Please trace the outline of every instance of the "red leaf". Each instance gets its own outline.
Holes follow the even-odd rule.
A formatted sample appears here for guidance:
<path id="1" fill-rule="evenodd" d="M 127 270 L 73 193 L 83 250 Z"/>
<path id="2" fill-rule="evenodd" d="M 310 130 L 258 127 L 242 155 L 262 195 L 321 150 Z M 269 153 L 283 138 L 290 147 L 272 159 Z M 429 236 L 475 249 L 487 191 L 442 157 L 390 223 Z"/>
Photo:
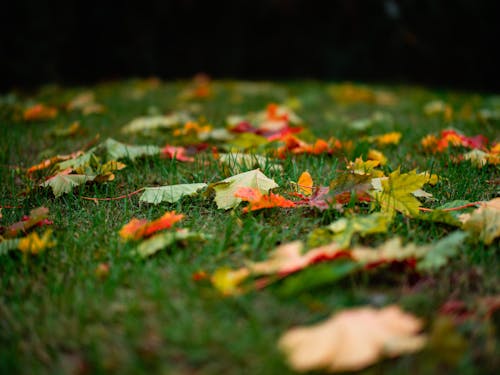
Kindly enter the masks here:
<path id="1" fill-rule="evenodd" d="M 183 147 L 179 147 L 168 145 L 166 145 L 161 151 L 162 158 L 163 157 L 171 159 L 174 159 L 185 162 L 193 162 L 194 158 L 186 155 L 186 149 Z"/>
<path id="2" fill-rule="evenodd" d="M 254 211 L 266 208 L 283 207 L 295 207 L 295 203 L 277 194 L 269 193 L 269 195 L 264 195 L 257 189 L 252 188 L 248 187 L 241 187 L 236 191 L 234 195 L 239 198 L 245 201 L 249 202 L 249 206 L 243 209 L 243 212 Z"/>
<path id="3" fill-rule="evenodd" d="M 127 240 L 136 240 L 149 237 L 158 231 L 170 228 L 174 224 L 182 219 L 185 216 L 181 214 L 176 214 L 174 210 L 171 212 L 167 212 L 161 217 L 153 221 L 149 222 L 145 219 L 138 219 L 134 218 L 128 223 L 123 226 L 119 233 L 121 237 Z"/>

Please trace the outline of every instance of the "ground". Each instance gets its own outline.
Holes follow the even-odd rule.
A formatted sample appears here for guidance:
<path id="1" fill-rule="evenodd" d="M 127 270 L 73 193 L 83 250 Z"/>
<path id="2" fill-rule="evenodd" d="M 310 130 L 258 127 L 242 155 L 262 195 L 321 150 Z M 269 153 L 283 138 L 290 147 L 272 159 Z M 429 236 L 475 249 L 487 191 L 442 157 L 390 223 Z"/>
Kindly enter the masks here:
<path id="1" fill-rule="evenodd" d="M 462 374 L 493 373 L 498 366 L 498 313 L 484 314 L 477 309 L 485 298 L 500 295 L 498 238 L 487 244 L 471 235 L 445 265 L 434 270 L 419 271 L 405 264 L 388 264 L 308 286 L 307 278 L 331 265 L 326 261 L 261 289 L 252 287 L 224 294 L 209 280 L 219 269 L 244 267 L 250 261 L 264 261 L 278 245 L 297 240 L 307 241 L 311 232 L 340 218 L 381 210 L 376 203 L 359 202 L 354 196 L 339 208 L 321 210 L 311 207 L 265 209 L 244 213 L 241 205 L 231 210 L 219 209 L 209 191 L 171 203 L 147 204 L 131 193 L 144 187 L 200 182 L 212 184 L 242 171 L 235 166 L 226 167 L 216 157 L 230 148 L 225 141 L 212 141 L 200 153 L 188 148 L 193 163 L 157 155 L 121 160 L 127 168 L 114 171 L 114 180 L 84 184 L 56 197 L 51 189 L 39 185 L 55 173 L 51 167 L 28 174 L 26 169 L 48 158 L 95 146 L 109 137 L 131 145 L 180 146 L 197 143 L 196 135 L 174 135 L 172 131 L 122 133 L 122 128 L 139 116 L 184 113 L 199 124 L 226 129 L 226 116 L 262 111 L 272 102 L 287 106 L 303 120 L 297 125 L 307 129 L 297 135 L 312 144 L 317 138 L 339 140 L 339 148 L 316 154 L 286 154 L 278 159 L 269 148 L 258 149 L 283 167 L 260 166 L 263 172 L 280 186 L 273 191 L 297 202 L 294 183 L 306 169 L 314 179 L 314 186 L 330 186 L 358 156 L 365 158 L 373 147 L 384 153 L 388 163 L 378 168 L 387 176 L 399 168 L 401 173 L 428 171 L 439 176 L 437 184 L 422 187 L 434 197 L 421 200 L 422 207 L 432 209 L 454 200 L 489 201 L 498 196 L 498 164 L 489 163 L 481 167 L 461 158 L 471 147 L 425 148 L 420 141 L 431 133 L 439 139 L 442 130 L 453 128 L 466 138 L 481 134 L 490 140 L 481 150 L 491 150 L 498 139 L 500 100 L 497 96 L 398 86 L 370 86 L 308 82 L 272 83 L 236 82 L 211 82 L 203 77 L 193 82 L 161 82 L 155 79 L 105 83 L 90 87 L 63 88 L 49 85 L 33 93 L 11 93 L 0 96 L 0 171 L 1 223 L 4 229 L 38 207 L 47 207 L 51 224 L 34 230 L 40 234 L 49 227 L 57 244 L 34 256 L 14 249 L 0 257 L 0 373 L 47 373 L 78 374 L 94 373 L 257 374 L 294 373 L 276 344 L 283 333 L 294 326 L 314 324 L 343 309 L 367 305 L 379 307 L 395 304 L 424 321 L 423 332 L 430 337 L 428 346 L 420 352 L 380 362 L 365 369 L 364 373 L 414 374 L 456 371 Z M 121 239 L 120 229 L 134 217 L 153 220 L 170 210 L 185 215 L 178 225 L 206 235 L 206 240 L 182 241 L 143 259 L 131 254 L 137 243 Z M 397 212 L 385 233 L 353 237 L 351 247 L 362 245 L 374 247 L 395 236 L 422 246 L 436 242 L 459 229 L 454 226 L 415 218 Z M 380 145 L 368 137 L 397 131 L 403 134 L 398 144 Z M 93 92 L 95 108 L 67 105 L 86 90 Z M 40 103 L 58 112 L 30 119 L 28 109 Z M 292 278 L 303 287 L 288 293 L 284 282 Z M 459 303 L 460 308 L 442 312 L 448 302 Z M 74 133 L 65 130 L 76 121 L 80 122 Z M 88 200 L 113 197 L 122 197 L 116 200 Z"/>

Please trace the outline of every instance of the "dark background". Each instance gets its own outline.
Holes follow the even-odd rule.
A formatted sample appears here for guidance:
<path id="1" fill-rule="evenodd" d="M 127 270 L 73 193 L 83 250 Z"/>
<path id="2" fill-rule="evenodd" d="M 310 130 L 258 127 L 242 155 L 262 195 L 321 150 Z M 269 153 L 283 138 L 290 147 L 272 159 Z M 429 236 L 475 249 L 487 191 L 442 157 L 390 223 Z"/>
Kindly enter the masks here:
<path id="1" fill-rule="evenodd" d="M 499 89 L 500 1 L 460 0 L 354 0 L 332 1 L 297 0 L 240 0 L 224 1 L 208 0 L 134 1 L 42 1 L 11 0 L 0 8 L 0 89 L 30 88 L 47 83 L 76 84 L 136 76 L 158 76 L 165 79 L 188 78 L 200 71 L 217 78 L 264 79 L 295 79 L 356 80 L 370 82 L 414 83 L 475 90 L 494 91 Z"/>

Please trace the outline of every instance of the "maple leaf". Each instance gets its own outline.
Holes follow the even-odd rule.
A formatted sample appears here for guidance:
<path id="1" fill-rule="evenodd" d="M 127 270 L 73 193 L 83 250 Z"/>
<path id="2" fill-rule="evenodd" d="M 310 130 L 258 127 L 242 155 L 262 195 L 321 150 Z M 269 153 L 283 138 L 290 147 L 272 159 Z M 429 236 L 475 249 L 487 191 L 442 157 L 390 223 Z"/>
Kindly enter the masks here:
<path id="1" fill-rule="evenodd" d="M 41 184 L 40 186 L 45 187 L 51 187 L 53 193 L 56 198 L 64 194 L 68 193 L 72 191 L 74 187 L 79 186 L 86 183 L 86 182 L 94 180 L 95 176 L 86 175 L 78 174 L 70 174 L 72 170 L 70 168 L 51 177 Z"/>
<path id="2" fill-rule="evenodd" d="M 184 184 L 170 185 L 158 187 L 153 187 L 145 188 L 143 193 L 140 198 L 140 202 L 141 201 L 154 204 L 158 204 L 162 202 L 166 202 L 173 203 L 179 201 L 182 197 L 195 195 L 198 191 L 208 186 L 204 183 L 193 183 L 191 184 Z"/>
<path id="3" fill-rule="evenodd" d="M 123 226 L 119 232 L 120 237 L 126 240 L 138 240 L 142 238 L 146 238 L 161 230 L 168 229 L 177 222 L 181 220 L 185 216 L 182 214 L 176 214 L 174 210 L 170 212 L 166 212 L 163 216 L 158 219 L 151 221 L 144 219 L 140 219 L 134 218 L 128 223 Z"/>
<path id="4" fill-rule="evenodd" d="M 421 188 L 428 180 L 427 176 L 418 174 L 414 171 L 409 173 L 401 174 L 399 169 L 389 175 L 388 179 L 381 179 L 381 191 L 370 192 L 370 194 L 381 206 L 382 211 L 394 215 L 396 211 L 398 211 L 408 216 L 418 216 L 421 203 L 411 194 L 415 191 Z"/>
<path id="5" fill-rule="evenodd" d="M 464 214 L 459 217 L 463 224 L 462 228 L 472 234 L 476 238 L 488 245 L 492 244 L 495 239 L 500 236 L 500 198 L 496 198 L 487 202 L 483 202 L 480 207 L 469 214 Z"/>
<path id="6" fill-rule="evenodd" d="M 30 107 L 25 110 L 23 114 L 23 120 L 28 121 L 49 120 L 54 118 L 57 116 L 58 112 L 56 108 L 47 106 L 43 104 L 37 104 Z"/>
<path id="7" fill-rule="evenodd" d="M 160 150 L 161 156 L 165 158 L 174 159 L 185 162 L 194 162 L 195 159 L 186 155 L 186 150 L 184 147 L 180 147 L 168 145 L 166 145 Z"/>
<path id="8" fill-rule="evenodd" d="M 422 321 L 410 314 L 403 312 L 398 306 L 392 305 L 379 310 L 369 307 L 355 308 L 341 311 L 331 316 L 328 320 L 309 327 L 297 327 L 288 331 L 280 338 L 278 346 L 286 355 L 289 363 L 295 371 L 308 371 L 325 369 L 332 372 L 341 371 L 355 371 L 370 366 L 386 355 L 392 357 L 417 351 L 424 347 L 426 340 L 425 336 L 417 335 L 423 325 Z"/>
<path id="9" fill-rule="evenodd" d="M 55 247 L 56 242 L 51 239 L 52 230 L 49 229 L 45 231 L 41 238 L 35 231 L 31 233 L 27 236 L 19 239 L 18 245 L 18 249 L 25 254 L 31 254 L 35 255 L 41 252 L 47 248 Z"/>
<path id="10" fill-rule="evenodd" d="M 28 231 L 30 229 L 35 226 L 40 226 L 44 224 L 49 224 L 53 223 L 47 220 L 49 211 L 49 209 L 44 207 L 40 207 L 30 211 L 30 214 L 22 220 L 7 227 L 4 234 L 6 238 L 11 238 L 16 237 L 19 233 Z"/>
<path id="11" fill-rule="evenodd" d="M 241 187 L 234 193 L 235 197 L 236 197 L 248 202 L 249 202 L 249 206 L 244 208 L 243 211 L 245 213 L 249 211 L 254 211 L 266 208 L 282 207 L 285 208 L 291 207 L 295 207 L 295 203 L 277 194 L 274 194 L 271 192 L 267 195 L 262 194 L 259 190 L 255 188 L 245 187 Z"/>
<path id="12" fill-rule="evenodd" d="M 227 178 L 219 182 L 212 184 L 211 186 L 215 191 L 216 194 L 214 199 L 219 209 L 228 209 L 236 207 L 241 203 L 242 199 L 235 196 L 235 192 L 242 187 L 248 187 L 258 189 L 259 192 L 263 194 L 268 193 L 270 189 L 278 187 L 274 180 L 270 179 L 263 174 L 258 168 L 250 171 L 238 174 Z"/>
<path id="13" fill-rule="evenodd" d="M 347 218 L 345 217 L 339 219 L 326 227 L 331 233 L 328 237 L 328 242 L 335 242 L 342 248 L 348 248 L 354 235 L 358 233 L 362 236 L 378 233 L 386 233 L 389 225 L 392 221 L 391 217 L 386 214 L 380 213 L 372 213 L 374 214 L 363 216 L 352 216 Z"/>
<path id="14" fill-rule="evenodd" d="M 456 255 L 460 246 L 468 236 L 467 232 L 457 231 L 434 243 L 428 252 L 426 252 L 422 259 L 417 264 L 417 270 L 437 270 L 446 264 L 448 260 Z"/>

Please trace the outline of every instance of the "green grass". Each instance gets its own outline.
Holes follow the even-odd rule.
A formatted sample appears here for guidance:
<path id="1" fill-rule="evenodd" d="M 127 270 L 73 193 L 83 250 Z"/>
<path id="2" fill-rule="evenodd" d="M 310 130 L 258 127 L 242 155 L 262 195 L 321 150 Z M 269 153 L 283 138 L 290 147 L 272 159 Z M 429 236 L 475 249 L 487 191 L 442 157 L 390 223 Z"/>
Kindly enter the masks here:
<path id="1" fill-rule="evenodd" d="M 225 116 L 261 110 L 270 102 L 283 102 L 292 96 L 301 100 L 302 108 L 297 111 L 315 136 L 354 141 L 354 150 L 345 156 L 295 156 L 282 161 L 284 172 L 264 171 L 280 185 L 279 192 L 287 191 L 303 170 L 309 170 L 317 185 L 328 185 L 345 166 L 345 158 L 352 160 L 369 149 L 359 142 L 360 133 L 349 129 L 343 120 L 369 116 L 378 109 L 391 114 L 394 121 L 378 124 L 361 134 L 373 135 L 396 130 L 404 133 L 400 145 L 381 149 L 390 161 L 384 170 L 430 170 L 445 178 L 434 187 L 425 188 L 437 199 L 427 207 L 434 207 L 454 199 L 488 200 L 498 196 L 498 167 L 475 168 L 468 162 L 452 163 L 449 153 L 425 155 L 419 145 L 422 137 L 452 126 L 471 136 L 480 133 L 498 142 L 499 118 L 486 121 L 457 118 L 448 124 L 441 116 L 426 117 L 421 109 L 429 100 L 444 100 L 458 112 L 467 103 L 475 111 L 484 108 L 499 111 L 499 97 L 401 87 L 389 87 L 399 100 L 395 106 L 384 107 L 363 103 L 344 105 L 336 103 L 328 93 L 326 84 L 315 82 L 255 85 L 243 92 L 235 82 L 214 82 L 214 96 L 211 100 L 183 101 L 178 98 L 186 83 L 165 83 L 149 88 L 140 80 L 92 86 L 98 101 L 108 108 L 104 114 L 86 116 L 62 110 L 55 120 L 29 123 L 14 119 L 12 114 L 31 101 L 61 106 L 84 88 L 45 87 L 30 97 L 21 94 L 0 97 L 0 205 L 20 207 L 2 209 L 1 225 L 17 221 L 34 207 L 49 207 L 57 246 L 25 261 L 16 252 L 0 258 L 0 374 L 170 373 L 174 374 L 292 374 L 275 342 L 291 326 L 314 323 L 343 308 L 368 304 L 380 306 L 395 302 L 426 321 L 425 332 L 431 332 L 441 305 L 449 299 L 460 299 L 473 306 L 478 297 L 500 294 L 498 240 L 489 246 L 468 241 L 458 256 L 438 272 L 421 274 L 395 269 L 360 273 L 346 279 L 293 295 L 282 294 L 279 283 L 266 289 L 238 296 L 224 297 L 206 281 L 194 282 L 191 275 L 201 269 L 209 274 L 221 266 L 238 267 L 248 260 L 261 260 L 280 243 L 306 238 L 313 229 L 326 225 L 343 214 L 333 211 L 271 209 L 243 215 L 240 207 L 231 212 L 218 210 L 213 200 L 200 196 L 154 206 L 140 203 L 138 197 L 96 204 L 81 197 L 115 197 L 143 187 L 195 182 L 216 182 L 227 176 L 208 153 L 198 155 L 195 163 L 185 163 L 153 157 L 128 164 L 111 183 L 86 185 L 56 199 L 50 190 L 37 186 L 50 172 L 39 173 L 33 181 L 20 169 L 37 163 L 45 157 L 77 151 L 97 134 L 133 144 L 153 143 L 160 146 L 176 141 L 167 133 L 155 138 L 121 135 L 120 128 L 134 118 L 152 112 L 163 113 L 181 109 L 194 110 L 216 127 L 225 127 Z M 441 373 L 455 371 L 460 374 L 493 373 L 498 366 L 498 313 L 489 321 L 470 320 L 455 329 L 466 341 L 457 358 L 450 359 L 448 344 L 435 345 L 424 352 L 384 361 L 363 371 L 367 374 Z M 212 240 L 186 246 L 176 245 L 144 261 L 128 257 L 131 246 L 120 241 L 118 230 L 133 217 L 153 219 L 172 209 L 185 215 L 182 225 L 213 236 Z M 399 214 L 387 233 L 354 241 L 373 246 L 395 235 L 422 244 L 432 242 L 455 230 L 449 226 L 408 219 Z M 67 125 L 78 119 L 87 133 L 73 138 L 56 138 L 49 133 L 54 127 Z M 95 276 L 95 268 L 102 262 L 110 264 L 110 274 L 104 280 Z M 142 96 L 132 97 L 142 88 Z"/>

